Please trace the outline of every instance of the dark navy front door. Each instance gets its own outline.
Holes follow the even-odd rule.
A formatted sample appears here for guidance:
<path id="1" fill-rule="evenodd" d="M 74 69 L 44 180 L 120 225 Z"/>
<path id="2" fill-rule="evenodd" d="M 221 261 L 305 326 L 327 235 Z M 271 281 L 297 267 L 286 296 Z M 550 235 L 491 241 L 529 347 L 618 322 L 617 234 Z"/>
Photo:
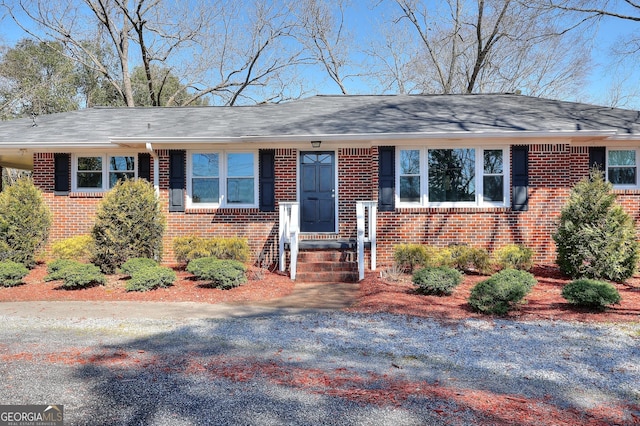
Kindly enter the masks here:
<path id="1" fill-rule="evenodd" d="M 301 202 L 301 232 L 335 232 L 335 176 L 334 172 L 335 166 L 333 152 L 301 152 L 301 186 L 300 190 Z"/>

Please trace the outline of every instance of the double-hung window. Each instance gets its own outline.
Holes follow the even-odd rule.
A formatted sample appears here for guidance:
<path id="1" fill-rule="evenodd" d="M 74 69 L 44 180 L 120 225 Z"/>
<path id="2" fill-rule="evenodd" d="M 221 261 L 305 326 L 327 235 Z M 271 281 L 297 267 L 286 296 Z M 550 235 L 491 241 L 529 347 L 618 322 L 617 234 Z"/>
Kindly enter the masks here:
<path id="1" fill-rule="evenodd" d="M 257 203 L 257 155 L 253 152 L 190 152 L 188 159 L 189 176 L 188 181 L 188 205 L 192 207 L 255 207 Z"/>
<path id="2" fill-rule="evenodd" d="M 609 150 L 607 157 L 607 178 L 613 185 L 620 186 L 632 186 L 634 187 L 638 185 L 638 175 L 637 150 L 633 149 L 617 149 L 613 150 Z"/>
<path id="3" fill-rule="evenodd" d="M 507 150 L 502 148 L 489 149 L 473 147 L 449 148 L 415 148 L 399 149 L 397 169 L 398 171 L 397 182 L 399 206 L 409 207 L 502 206 L 508 205 L 508 171 Z"/>
<path id="4" fill-rule="evenodd" d="M 74 191 L 94 192 L 105 191 L 114 187 L 119 180 L 128 179 L 132 179 L 136 177 L 136 155 L 85 155 L 79 154 L 74 157 L 73 165 L 74 169 L 72 177 L 72 186 Z"/>

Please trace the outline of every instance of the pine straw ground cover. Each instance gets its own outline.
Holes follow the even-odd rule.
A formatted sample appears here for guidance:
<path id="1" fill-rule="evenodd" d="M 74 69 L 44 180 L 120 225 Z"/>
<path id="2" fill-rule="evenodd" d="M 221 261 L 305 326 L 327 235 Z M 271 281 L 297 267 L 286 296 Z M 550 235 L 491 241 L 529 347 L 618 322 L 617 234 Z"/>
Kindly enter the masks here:
<path id="1" fill-rule="evenodd" d="M 553 402 L 519 395 L 503 395 L 480 389 L 460 388 L 433 383 L 404 381 L 388 378 L 353 376 L 354 372 L 313 370 L 289 371 L 283 362 L 264 363 L 257 360 L 237 359 L 200 360 L 196 357 L 189 360 L 189 372 L 224 377 L 239 381 L 247 381 L 257 377 L 303 391 L 345 398 L 361 404 L 373 404 L 389 406 L 401 406 L 408 397 L 417 392 L 434 400 L 433 411 L 440 414 L 446 424 L 456 424 L 459 418 L 445 407 L 438 409 L 438 401 L 455 402 L 461 409 L 475 413 L 478 424 L 509 425 L 575 425 L 640 424 L 640 406 L 637 401 L 630 401 L 628 406 L 610 407 L 595 407 L 582 411 L 558 407 Z M 0 301 L 59 300 L 90 300 L 191 301 L 207 303 L 247 303 L 286 296 L 293 291 L 294 285 L 286 276 L 262 271 L 250 270 L 248 283 L 240 287 L 225 291 L 208 288 L 184 271 L 178 271 L 178 279 L 172 287 L 141 293 L 124 291 L 125 277 L 116 275 L 109 277 L 107 285 L 78 290 L 64 290 L 59 282 L 43 282 L 47 267 L 39 265 L 25 278 L 25 284 L 9 288 L 0 288 Z M 487 277 L 468 274 L 450 297 L 424 296 L 415 293 L 410 277 L 404 274 L 398 282 L 382 279 L 379 272 L 371 272 L 360 284 L 356 302 L 348 311 L 364 313 L 382 312 L 438 319 L 445 322 L 467 318 L 488 318 L 471 311 L 466 301 L 473 285 Z M 622 297 L 621 303 L 599 313 L 574 308 L 561 297 L 561 289 L 569 280 L 552 267 L 538 266 L 532 271 L 539 282 L 527 297 L 527 302 L 506 316 L 515 320 L 554 320 L 615 323 L 625 322 L 640 323 L 640 277 L 636 277 L 625 284 L 615 284 Z M 145 357 L 141 351 L 129 353 L 124 349 L 117 353 L 105 353 L 95 360 L 89 348 L 79 348 L 76 357 L 71 353 L 50 362 L 79 363 L 114 363 L 113 369 L 133 358 Z M 150 359 L 149 368 L 168 368 L 163 361 Z M 32 357 L 30 353 L 5 355 L 9 357 Z M 0 353 L 0 362 L 10 362 Z"/>

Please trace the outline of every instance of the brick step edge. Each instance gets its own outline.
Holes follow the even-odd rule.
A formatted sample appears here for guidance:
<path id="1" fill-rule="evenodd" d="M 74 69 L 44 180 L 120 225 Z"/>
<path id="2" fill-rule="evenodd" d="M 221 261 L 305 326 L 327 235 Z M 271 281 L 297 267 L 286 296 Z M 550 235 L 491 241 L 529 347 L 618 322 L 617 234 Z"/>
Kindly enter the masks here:
<path id="1" fill-rule="evenodd" d="M 295 280 L 299 282 L 358 282 L 358 272 L 297 272 Z"/>

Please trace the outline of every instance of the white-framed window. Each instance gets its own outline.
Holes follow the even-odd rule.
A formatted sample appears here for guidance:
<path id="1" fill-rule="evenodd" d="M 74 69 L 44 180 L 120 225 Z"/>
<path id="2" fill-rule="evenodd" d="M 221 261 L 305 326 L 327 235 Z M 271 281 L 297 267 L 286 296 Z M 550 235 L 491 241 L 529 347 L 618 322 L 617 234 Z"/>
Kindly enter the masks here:
<path id="1" fill-rule="evenodd" d="M 401 207 L 460 207 L 507 206 L 509 198 L 508 150 L 504 148 L 466 147 L 455 148 L 445 147 L 400 147 L 398 151 L 396 186 L 397 204 Z"/>
<path id="2" fill-rule="evenodd" d="M 192 208 L 243 207 L 257 207 L 258 199 L 258 164 L 256 152 L 240 151 L 190 151 L 188 155 L 187 168 L 188 172 L 187 183 L 187 206 Z"/>
<path id="3" fill-rule="evenodd" d="M 607 153 L 607 178 L 614 186 L 621 187 L 638 187 L 638 151 L 635 149 L 615 149 L 609 149 Z"/>
<path id="4" fill-rule="evenodd" d="M 105 191 L 111 189 L 119 180 L 128 178 L 131 179 L 137 177 L 137 154 L 122 154 L 114 155 L 102 154 L 98 155 L 94 154 L 77 154 L 73 156 L 72 190 L 80 192 L 96 192 Z"/>

